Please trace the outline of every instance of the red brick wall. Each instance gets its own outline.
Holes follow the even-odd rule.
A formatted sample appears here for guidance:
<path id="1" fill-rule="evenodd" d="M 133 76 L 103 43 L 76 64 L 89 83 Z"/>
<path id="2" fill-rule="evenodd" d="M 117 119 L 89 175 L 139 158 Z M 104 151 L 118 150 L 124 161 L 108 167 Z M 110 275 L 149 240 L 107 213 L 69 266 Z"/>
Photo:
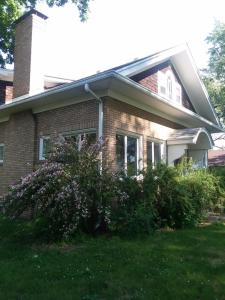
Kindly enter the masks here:
<path id="1" fill-rule="evenodd" d="M 4 163 L 0 167 L 0 195 L 7 191 L 8 186 L 20 178 L 33 170 L 34 156 L 34 145 L 35 123 L 33 115 L 30 111 L 26 111 L 11 116 L 9 122 L 0 123 L 0 143 L 4 143 L 5 147 Z"/>
<path id="2" fill-rule="evenodd" d="M 166 62 L 145 71 L 132 77 L 131 79 L 137 82 L 151 90 L 152 92 L 157 93 L 158 93 L 158 77 L 157 73 L 159 70 L 163 72 L 170 70 L 172 71 L 175 77 L 175 80 L 181 85 L 182 91 L 182 102 L 183 106 L 195 112 L 193 105 L 192 105 L 190 100 L 176 72 L 169 61 Z"/>
<path id="3" fill-rule="evenodd" d="M 39 113 L 35 115 L 36 121 L 36 134 L 35 159 L 35 163 L 39 163 L 39 140 L 41 136 L 49 136 L 53 139 L 57 138 L 60 134 L 68 132 L 86 129 L 96 129 L 97 133 L 98 125 L 98 103 L 94 100 L 86 101 L 81 103 L 68 106 L 44 112 Z"/>
<path id="4" fill-rule="evenodd" d="M 110 166 L 114 169 L 116 168 L 116 132 L 121 130 L 128 133 L 132 133 L 137 134 L 143 137 L 143 153 L 144 165 L 146 164 L 147 152 L 146 144 L 147 138 L 155 138 L 162 139 L 174 129 L 179 129 L 184 127 L 167 120 L 132 106 L 111 98 L 106 98 L 104 102 L 104 137 L 106 141 L 105 149 L 104 154 L 105 159 L 105 163 Z"/>
<path id="5" fill-rule="evenodd" d="M 56 137 L 61 133 L 78 130 L 83 130 L 92 128 L 98 130 L 98 104 L 96 100 L 92 100 L 40 113 L 34 115 L 31 111 L 22 112 L 11 116 L 9 121 L 0 124 L 0 143 L 5 143 L 5 157 L 3 165 L 0 166 L 0 195 L 6 192 L 9 185 L 23 176 L 32 171 L 34 167 L 39 161 L 39 140 L 41 136 L 46 136 Z M 139 134 L 143 136 L 143 141 L 144 153 L 146 153 L 146 141 L 147 137 L 152 137 L 161 138 L 166 131 L 170 132 L 172 128 L 180 128 L 180 126 L 174 123 L 132 106 L 107 97 L 104 100 L 104 135 L 106 140 L 105 157 L 108 161 L 108 163 L 115 167 L 115 143 L 116 133 L 118 129 Z"/>
<path id="6" fill-rule="evenodd" d="M 13 83 L 11 82 L 5 81 L 1 81 L 0 79 L 0 104 L 6 103 L 11 101 L 12 100 L 13 92 Z"/>
<path id="7" fill-rule="evenodd" d="M 34 115 L 31 111 L 27 111 L 20 113 L 11 116 L 9 121 L 0 124 L 0 143 L 5 143 L 5 155 L 3 165 L 0 165 L 0 195 L 4 194 L 8 189 L 8 186 L 19 179 L 21 177 L 31 172 L 36 164 L 39 163 L 39 140 L 42 135 L 47 135 L 53 138 L 64 132 L 94 128 L 97 130 L 98 124 L 98 103 L 95 101 L 87 101 L 82 103 L 76 104 L 69 106 L 40 113 Z"/>

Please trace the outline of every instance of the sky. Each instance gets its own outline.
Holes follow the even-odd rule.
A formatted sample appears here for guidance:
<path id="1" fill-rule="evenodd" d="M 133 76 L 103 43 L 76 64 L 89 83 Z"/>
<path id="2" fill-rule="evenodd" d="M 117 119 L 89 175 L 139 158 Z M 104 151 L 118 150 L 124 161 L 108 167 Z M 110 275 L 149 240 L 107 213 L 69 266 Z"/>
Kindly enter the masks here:
<path id="1" fill-rule="evenodd" d="M 133 0 L 93 0 L 90 4 L 90 10 L 88 20 L 84 23 L 80 22 L 77 10 L 72 3 L 59 8 L 49 8 L 41 2 L 37 7 L 37 9 L 48 16 L 46 34 L 47 38 L 42 47 L 46 47 L 46 75 L 52 75 L 74 79 L 77 79 L 151 54 L 158 51 L 183 43 L 187 43 L 192 53 L 197 66 L 201 69 L 207 67 L 207 52 L 208 46 L 205 41 L 206 36 L 212 31 L 216 20 L 225 21 L 225 0 L 219 0 Z"/>

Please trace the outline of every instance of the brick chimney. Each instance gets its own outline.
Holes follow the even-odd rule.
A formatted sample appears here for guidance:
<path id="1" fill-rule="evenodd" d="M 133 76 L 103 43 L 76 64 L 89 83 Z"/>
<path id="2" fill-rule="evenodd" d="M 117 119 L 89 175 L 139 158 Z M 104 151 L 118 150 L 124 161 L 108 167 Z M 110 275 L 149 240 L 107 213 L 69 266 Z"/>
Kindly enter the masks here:
<path id="1" fill-rule="evenodd" d="M 32 95 L 43 91 L 44 85 L 44 68 L 45 64 L 44 61 L 45 55 L 44 50 L 45 40 L 44 42 L 45 26 L 45 21 L 48 17 L 34 9 L 32 9 L 21 17 L 15 22 L 16 28 L 15 48 L 14 59 L 14 69 L 13 98 L 19 97 L 27 94 Z"/>

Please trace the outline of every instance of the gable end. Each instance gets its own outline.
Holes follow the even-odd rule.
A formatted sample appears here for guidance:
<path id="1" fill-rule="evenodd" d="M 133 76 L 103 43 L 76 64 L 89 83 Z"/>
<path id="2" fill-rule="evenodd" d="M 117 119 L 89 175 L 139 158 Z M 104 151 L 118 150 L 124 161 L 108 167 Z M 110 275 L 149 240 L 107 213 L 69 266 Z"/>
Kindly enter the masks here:
<path id="1" fill-rule="evenodd" d="M 174 76 L 176 82 L 181 86 L 182 102 L 182 106 L 194 112 L 196 112 L 188 96 L 186 91 L 179 78 L 177 74 L 170 61 L 169 60 L 167 61 L 147 70 L 137 74 L 131 77 L 131 79 L 147 88 L 152 92 L 159 94 L 158 87 L 158 72 L 166 73 L 167 71 L 171 71 Z"/>

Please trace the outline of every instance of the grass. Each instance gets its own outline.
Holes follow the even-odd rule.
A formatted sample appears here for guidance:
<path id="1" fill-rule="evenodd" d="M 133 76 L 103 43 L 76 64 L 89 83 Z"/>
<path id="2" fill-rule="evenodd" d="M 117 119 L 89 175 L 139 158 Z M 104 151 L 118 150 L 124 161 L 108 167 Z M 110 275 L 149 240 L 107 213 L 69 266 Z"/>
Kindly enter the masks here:
<path id="1" fill-rule="evenodd" d="M 209 299 L 225 299 L 225 224 L 215 224 L 201 228 L 172 232 L 158 232 L 146 238 L 123 239 L 116 237 L 82 238 L 71 243 L 47 244 L 34 243 L 28 226 L 20 222 L 13 222 L 0 218 L 0 299 L 39 299 L 43 300 L 50 299 L 80 299 L 84 300 L 117 299 Z"/>

